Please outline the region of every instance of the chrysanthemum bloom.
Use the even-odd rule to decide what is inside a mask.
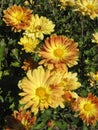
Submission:
[[[39,40],[38,39],[34,39],[30,37],[24,36],[19,40],[21,41],[17,43],[23,46],[22,50],[26,50],[24,51],[27,53],[30,52],[28,53],[34,52],[35,49],[39,43]]]
[[[69,102],[72,103],[76,100],[77,100],[79,96],[78,95],[76,92],[66,91],[65,90],[63,97],[65,101],[65,102]]]
[[[18,5],[14,5],[10,7],[6,10],[4,10],[4,14],[3,19],[7,25],[7,26],[11,26],[12,27],[12,31],[13,30],[16,32],[20,32],[21,30],[25,30],[30,24],[30,19],[32,15],[31,16],[32,11],[29,9],[24,8],[26,7],[16,6]]]
[[[64,102],[69,102],[72,107],[74,103],[75,105],[75,103],[78,98],[78,94],[72,91],[77,89],[82,85],[78,82],[77,73],[68,72],[64,71],[66,72],[62,71],[54,71],[54,75],[59,78],[58,83],[59,81],[58,86],[64,87],[64,95],[62,96],[64,100]]]
[[[64,87],[64,91],[70,91],[78,89],[81,85],[81,84],[78,80],[77,73],[68,72],[64,71],[66,72],[62,71],[54,71],[54,75],[59,78],[59,84],[57,85],[62,86]]]
[[[41,50],[39,52],[39,56],[43,59],[38,63],[40,64],[44,64],[42,65],[49,67],[47,68],[55,69],[53,68],[58,69],[62,68],[63,71],[65,67],[66,69],[66,66],[71,67],[77,64],[78,57],[78,53],[79,51],[77,47],[79,45],[75,42],[74,41],[74,40],[62,35],[56,36],[58,35],[51,35],[50,37],[45,40],[45,44],[43,44],[43,46]]]
[[[23,108],[19,108],[21,109],[18,111],[14,111],[14,112],[11,116],[7,116],[6,119],[6,121],[5,130],[31,130],[31,128],[34,124],[36,120],[36,117],[34,116],[32,116],[31,111],[27,110],[29,111],[24,111]]]
[[[62,9],[64,9],[68,6],[72,6],[76,3],[75,2],[74,0],[59,0],[61,5],[60,5]]]
[[[20,103],[25,105],[24,108],[24,109],[31,108],[31,111],[35,113],[33,114],[37,114],[39,110],[43,110],[48,108],[49,106],[53,108],[55,108],[59,106],[64,107],[63,103],[64,99],[62,97],[63,93],[64,95],[63,87],[59,86],[57,86],[59,79],[58,81],[58,77],[57,77],[50,72],[50,70],[43,70],[45,69],[41,66],[38,67],[38,68],[31,71],[30,69],[27,73],[27,76],[25,77],[21,80],[20,80],[18,85],[19,87],[23,92],[22,91],[19,95],[23,97],[20,101]]]
[[[36,15],[32,15],[31,21],[30,22],[30,26],[26,29],[27,30],[23,33],[29,37],[32,37],[42,39],[44,38],[44,34],[51,34],[54,30],[55,24],[50,20],[45,17],[41,16],[40,18],[37,13]]]
[[[77,74],[78,73],[66,72],[63,76],[60,83],[61,87],[63,85],[64,86],[64,90],[74,90],[78,89],[81,85],[78,81]]]
[[[77,0],[76,3],[76,7],[75,11],[79,11],[84,15],[89,15],[91,19],[95,19],[93,18],[98,17],[98,0]]]
[[[98,81],[98,72],[94,73],[95,72],[90,72],[90,76],[89,74],[90,78],[89,80],[92,87],[93,85],[95,88]]]
[[[97,32],[93,34],[93,37],[92,42],[97,43],[98,43],[98,32]]]
[[[91,72],[90,73],[91,77],[96,81],[98,81],[98,72],[95,73]]]
[[[63,97],[65,102],[69,103],[69,106],[73,109],[71,110],[76,110],[76,107],[75,109],[77,102],[77,101],[79,97],[77,93],[72,91],[65,91]]]
[[[88,125],[96,125],[96,123],[98,120],[98,97],[93,95],[94,94],[89,93],[87,98],[85,98],[79,97],[77,103],[76,111],[80,112],[79,113],[79,117]]]
[[[21,67],[21,68],[26,71],[29,70],[31,70],[37,67],[39,65],[31,58],[26,59],[23,63],[25,64]]]

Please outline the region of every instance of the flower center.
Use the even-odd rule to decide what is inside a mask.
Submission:
[[[39,32],[41,30],[41,26],[39,25],[38,26],[37,25],[35,29],[37,29],[35,30]]]
[[[40,98],[45,96],[46,95],[46,91],[45,88],[41,87],[40,87],[36,89],[36,95],[40,97]]]
[[[84,106],[84,110],[87,111],[91,111],[92,109],[91,104],[85,104]]]
[[[22,23],[24,20],[24,18],[22,14],[16,13],[14,18],[17,23]]]
[[[93,9],[93,5],[89,4],[86,6],[88,9]]]
[[[54,50],[54,55],[57,57],[62,58],[64,54],[64,49],[60,48],[58,48]]]

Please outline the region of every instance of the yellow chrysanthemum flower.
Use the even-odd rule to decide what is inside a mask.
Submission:
[[[95,73],[91,72],[90,71],[90,76],[96,81],[98,81],[98,72]]]
[[[61,77],[60,81],[61,80],[59,84],[60,86],[64,86],[64,89],[66,92],[67,90],[75,90],[78,89],[82,85],[78,82],[77,73],[72,73],[72,72],[65,72],[65,74],[62,75],[62,77],[60,76],[61,74],[58,75],[59,72],[56,75],[58,75],[59,76],[59,79]],[[60,72],[61,73],[61,72]]]
[[[37,13],[36,15],[32,15],[31,22],[30,20],[30,25],[26,30],[24,34],[28,36],[28,37],[32,37],[42,39],[44,38],[44,34],[51,34],[54,30],[55,25],[54,25],[52,21],[51,21],[45,17],[41,16],[40,18]]]
[[[96,125],[96,123],[98,120],[98,97],[91,94],[92,93],[88,94],[88,97],[86,98],[81,98],[80,96],[77,102],[77,107],[75,109],[79,111],[79,117],[88,125]]]
[[[78,56],[79,49],[78,51],[77,46],[79,45],[75,42],[74,41],[74,40],[62,35],[60,36],[55,35],[51,35],[49,39],[48,37],[45,41],[45,43],[42,48],[39,52],[39,54],[42,59],[39,63],[39,64],[43,64],[48,67],[52,69],[56,68],[57,69],[62,68],[62,69],[66,68],[66,64],[69,67],[71,67],[77,64]]]
[[[97,43],[98,43],[98,32],[97,32],[93,34],[93,37],[92,42]]]
[[[94,73],[95,72],[90,72],[89,76],[90,78],[89,77],[90,84],[91,86],[96,87],[97,87],[98,77],[98,72]]]
[[[95,19],[93,18],[98,17],[98,0],[76,0],[76,4],[74,5],[76,5],[76,9],[74,10],[79,11],[84,15],[89,15],[91,19]]]
[[[7,26],[11,26],[12,27],[12,31],[13,30],[16,32],[21,32],[19,31],[24,30],[29,26],[30,22],[31,15],[32,11],[29,9],[24,8],[26,7],[16,6],[18,5],[14,5],[10,7],[6,10],[4,10],[4,14],[3,19],[7,25]]]
[[[74,0],[59,0],[61,5],[60,5],[62,9],[64,9],[68,6],[72,6],[76,3],[75,2]]]
[[[29,51],[29,53],[34,52],[34,50],[37,46],[39,42],[39,40],[37,39],[33,39],[30,37],[24,36],[19,40],[21,41],[17,43],[23,46],[22,50],[25,50],[27,54]]]
[[[19,95],[24,97],[20,100],[21,105],[22,104],[26,104],[25,105],[24,109],[31,108],[31,111],[35,113],[33,114],[37,114],[39,110],[43,110],[48,108],[49,106],[53,108],[55,108],[59,106],[64,107],[63,102],[64,98],[63,100],[62,95],[64,94],[63,87],[61,87],[57,86],[58,82],[58,77],[57,77],[50,72],[50,70],[43,70],[45,69],[41,66],[37,67],[39,68],[32,70],[34,71],[29,70],[27,73],[27,77],[25,77],[21,80],[20,80],[18,85],[20,89],[22,89],[23,93],[22,91]]]

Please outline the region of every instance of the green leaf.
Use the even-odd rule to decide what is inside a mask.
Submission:
[[[11,66],[15,67],[19,67],[20,66],[19,62],[15,61],[16,62],[11,62]]]
[[[34,125],[31,129],[32,130],[42,130],[40,129],[44,128],[45,125],[42,121],[42,123]]]
[[[2,96],[0,94],[0,102],[4,102],[4,100]]]
[[[15,1],[16,4],[20,4],[21,2],[21,0],[15,0]]]
[[[83,130],[89,130],[85,124],[83,126]]]
[[[57,126],[61,129],[59,130],[66,130],[67,126],[67,123],[65,122],[60,121],[56,121],[55,124]]]
[[[86,89],[82,89],[81,92],[82,96],[85,97],[86,97],[88,93]]]
[[[0,27],[2,25],[3,21],[4,20],[0,20]]]
[[[5,41],[4,43],[4,39],[2,39],[0,43],[0,61],[3,61],[4,59],[5,52],[6,46]]]
[[[0,80],[2,77],[3,72],[1,70],[0,72]],[[0,66],[0,68],[1,68],[1,67]]]

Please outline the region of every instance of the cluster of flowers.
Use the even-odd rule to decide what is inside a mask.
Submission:
[[[91,19],[93,19],[97,17],[98,17],[98,1],[96,0],[59,0],[61,3],[61,8],[65,9],[67,6],[74,6],[75,8],[74,12],[75,11],[79,11],[80,12],[85,16],[85,15],[89,15]]]
[[[27,111],[25,114],[20,110],[11,116],[13,117],[22,123],[26,130],[29,130],[33,123],[34,123],[35,119],[34,117],[30,117],[30,118],[27,116],[33,113],[35,117],[38,113],[38,112],[49,108],[50,107],[55,109],[55,108],[59,107],[63,108],[66,107],[65,104],[67,102],[69,103],[73,111],[79,112],[79,117],[88,125],[92,124],[95,125],[98,120],[98,97],[93,95],[94,94],[90,93],[89,92],[88,97],[82,97],[77,94],[74,90],[78,89],[81,85],[78,80],[77,75],[77,73],[73,73],[68,70],[71,66],[72,67],[78,63],[78,57],[79,53],[78,44],[74,40],[63,35],[61,35],[51,34],[54,32],[55,24],[50,20],[45,17],[41,16],[40,18],[38,14],[33,14],[31,10],[17,5],[13,5],[6,10],[4,10],[4,15],[3,19],[5,22],[7,26],[11,26],[13,31],[15,32],[19,32],[23,31],[23,36],[18,43],[18,44],[23,46],[22,50],[25,50],[26,53],[35,53],[39,56],[40,60],[36,68],[33,68],[33,59],[30,58],[30,59],[24,62],[24,66],[21,67],[28,72],[27,73],[26,75],[23,79],[19,81],[18,86],[21,91],[19,94],[22,98],[20,101],[20,104],[24,104],[24,110],[31,108],[30,112]],[[74,10],[76,11],[80,11],[84,15],[89,15],[91,19],[93,19],[98,16],[98,1],[96,0],[84,0],[86,1],[79,0],[75,1],[69,0],[60,0],[62,8],[63,7],[75,5],[78,8]],[[94,42],[98,43],[98,33],[96,32],[93,36],[92,42]],[[44,41],[44,35],[49,35],[51,36],[47,37]],[[42,46],[39,42],[43,42]],[[7,124],[6,128],[10,127]]]

